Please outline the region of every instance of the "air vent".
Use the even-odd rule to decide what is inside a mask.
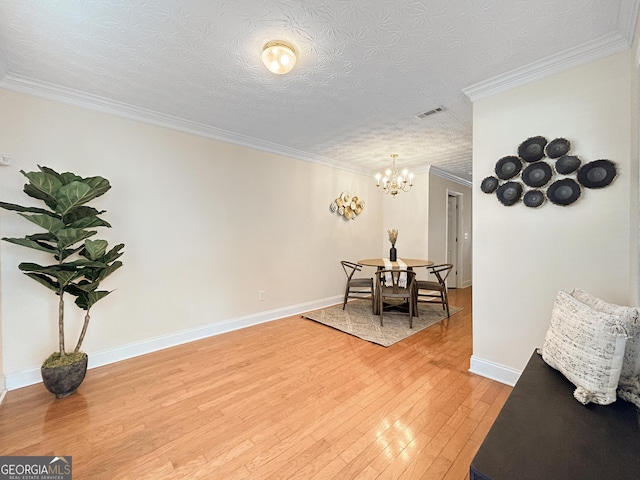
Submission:
[[[445,109],[444,108],[440,106],[435,108],[434,108],[425,112],[421,113],[415,115],[416,118],[421,119],[441,112]]]

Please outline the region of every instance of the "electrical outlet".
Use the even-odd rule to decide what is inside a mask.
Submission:
[[[11,158],[7,156],[4,155],[0,155],[0,165],[5,166],[10,166],[11,164]]]
[[[265,299],[265,291],[263,290],[259,290],[258,293],[258,300],[260,301],[264,301]]]

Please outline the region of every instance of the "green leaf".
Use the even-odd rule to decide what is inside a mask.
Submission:
[[[102,195],[108,191],[111,187],[111,186],[108,180],[102,177],[98,176],[89,177],[82,180],[86,183],[91,186],[92,191],[92,195],[91,199],[95,198]]]
[[[52,265],[44,266],[30,262],[21,262],[18,267],[21,271],[26,272],[35,272],[44,273],[52,275],[60,271],[71,271],[74,269],[68,268],[65,269],[63,265]]]
[[[103,263],[101,263],[99,267],[92,266],[88,266],[83,268],[83,272],[84,278],[90,282],[94,282],[99,283],[101,279],[101,275],[103,274],[105,270],[110,268],[110,266]]]
[[[63,216],[63,221],[68,225],[72,223],[82,219],[86,217],[90,217],[99,215],[106,212],[105,211],[101,211],[89,206],[83,205],[72,209]]]
[[[63,249],[61,252],[61,259],[59,255],[54,258],[59,261],[64,260],[74,254],[78,252],[84,248],[84,244],[82,244],[74,248],[68,249]]]
[[[103,226],[106,227],[112,227],[109,223],[103,220],[96,216],[92,216],[90,217],[85,217],[70,224],[69,223],[69,227],[74,228],[79,228],[83,229],[88,228],[94,228]]]
[[[109,182],[105,179],[101,177],[91,177],[80,181],[74,181],[61,187],[57,192],[55,197],[58,204],[56,210],[59,213],[66,214],[74,208],[84,204],[97,197],[103,194],[111,188]]]
[[[55,199],[58,203],[56,208],[56,212],[65,215],[72,209],[81,205],[91,200],[91,187],[86,183],[78,181],[74,181],[66,185],[60,187],[56,193]]]
[[[84,310],[87,310],[100,300],[112,292],[108,291],[93,291],[84,293],[78,296],[75,302],[77,306]]]
[[[52,274],[64,288],[68,285],[68,284],[81,275],[78,271],[60,271]]]
[[[29,277],[48,288],[59,294],[60,290],[60,285],[48,277],[47,276],[35,273],[24,273]]]
[[[62,182],[54,175],[44,172],[27,172],[21,171],[22,174],[29,179],[31,186],[40,192],[50,197],[55,198],[58,191],[62,185]]]
[[[34,249],[46,252],[51,254],[55,254],[58,250],[56,248],[25,238],[8,238],[4,237],[2,240],[15,244]]]
[[[29,240],[50,242],[54,244],[57,244],[57,238],[53,233],[47,232],[45,233],[39,233],[25,236],[24,238],[29,239]]]
[[[64,270],[57,266],[49,266],[45,267],[35,264],[26,262],[19,264],[19,269],[34,279],[38,278],[40,283],[47,283],[50,285],[57,285],[50,277],[56,278],[57,282],[58,288],[64,288],[75,279],[82,275],[80,272],[73,270]]]
[[[55,266],[41,266],[41,265],[29,262],[23,262],[19,264],[19,269],[24,272],[31,271],[36,271],[40,272],[47,269],[51,268],[55,268]]]
[[[99,286],[99,282],[89,282],[86,280],[82,280],[75,284],[70,284],[66,290],[73,295],[78,296],[84,293],[89,292],[96,290]]]
[[[123,263],[119,261],[116,261],[100,272],[97,280],[100,281],[104,280],[106,277],[110,275],[118,269],[123,266]]]
[[[33,214],[29,215],[24,213],[19,213],[19,215],[46,230],[49,232],[54,233],[61,229],[65,227],[64,223],[60,220],[49,215],[41,214]]]
[[[18,267],[21,271],[27,273],[38,273],[56,278],[61,285],[65,286],[71,281],[82,276],[81,272],[74,268],[63,265],[57,265],[43,266],[33,263],[27,262],[23,262],[18,265]]]
[[[14,204],[4,202],[0,202],[0,208],[13,211],[29,213],[36,213],[48,215],[58,218],[55,213],[40,208],[34,207],[26,207]]]
[[[65,173],[60,174],[60,179],[64,186],[74,181],[81,181],[82,179],[81,177],[70,172],[63,172]]]
[[[105,240],[97,240],[93,241],[88,238],[85,242],[86,257],[92,260],[97,260],[104,256],[108,245],[108,242]]]
[[[74,181],[86,181],[82,177],[70,172],[59,173],[49,167],[43,166],[37,166],[41,171],[46,173],[52,175],[60,180],[63,185],[66,185]]]
[[[89,267],[85,269],[83,269],[83,273],[86,279],[90,280],[88,281],[99,283],[118,269],[123,265],[121,261],[117,261],[109,265],[104,266],[101,268],[93,268]]]
[[[93,231],[89,231],[81,229],[66,228],[59,230],[56,234],[58,241],[58,249],[64,249],[76,243],[96,234],[97,232]]]
[[[45,166],[42,166],[38,165],[39,170],[43,172],[53,176],[57,178],[60,178],[60,174],[53,169],[49,167]]]
[[[121,249],[124,248],[124,244],[122,243],[115,246],[107,253],[105,255],[102,259],[100,259],[103,263],[108,264],[112,262],[118,258],[123,255],[124,252],[120,252]]]
[[[67,268],[80,268],[84,269],[86,268],[95,269],[99,269],[106,268],[107,265],[99,261],[79,259],[71,262],[67,262],[61,265]]]
[[[25,193],[31,197],[45,202],[45,203],[50,209],[54,211],[56,210],[57,202],[54,197],[43,192],[39,190],[31,184],[25,184],[23,190]]]

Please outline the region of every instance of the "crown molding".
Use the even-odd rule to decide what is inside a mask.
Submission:
[[[429,173],[465,186],[470,187],[472,186],[472,182],[452,174],[435,166],[430,166]]]
[[[640,12],[640,0],[633,0],[633,1],[621,7],[619,22],[622,27],[627,29],[627,36],[634,51],[634,58],[635,62],[634,67],[638,68],[640,65],[640,40],[638,37],[637,33],[640,29],[638,22],[638,16]]]
[[[411,167],[410,166],[410,170],[414,175],[428,174],[431,168],[431,165],[423,165],[415,168]]]
[[[629,46],[633,45],[636,25],[640,8],[640,0],[622,0],[620,6],[618,21],[619,32],[626,40]]]
[[[444,179],[449,180],[467,187],[471,187],[472,183],[470,180],[460,177],[441,168],[436,166],[430,165],[426,165],[415,169],[410,169],[414,175],[429,175],[433,174],[438,176]]]
[[[601,37],[577,47],[546,58],[542,60],[494,77],[465,88],[461,91],[473,102],[526,84],[570,69],[626,50],[631,47],[629,41],[619,33],[615,33]],[[636,7],[639,0],[632,0]],[[632,23],[635,29],[635,18]]]
[[[52,101],[75,106],[140,122],[229,143],[270,153],[363,175],[371,175],[368,170],[274,143],[195,122],[91,94],[18,75],[8,74],[2,77],[2,64],[0,61],[0,87]]]

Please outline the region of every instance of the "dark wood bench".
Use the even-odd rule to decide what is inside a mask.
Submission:
[[[586,479],[611,480],[640,479],[640,420],[637,408],[633,404],[619,399],[611,405],[602,406],[593,404],[583,405],[573,398],[574,386],[559,372],[547,365],[535,351],[470,466],[470,480],[559,480]]]

